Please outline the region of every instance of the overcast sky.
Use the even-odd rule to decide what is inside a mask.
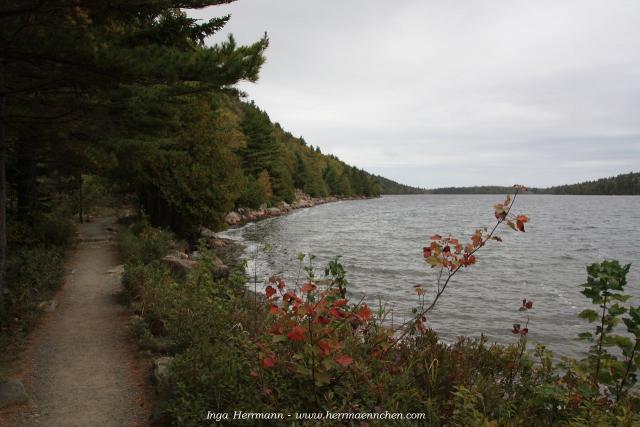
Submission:
[[[231,21],[214,40],[231,32],[241,44],[255,42],[266,31],[271,41],[259,82],[239,85],[241,89],[285,129],[349,163],[407,184],[428,187],[522,183],[533,187],[562,184],[640,170],[640,0],[455,0],[403,0],[394,2],[378,0],[240,0],[230,5],[214,7],[191,13],[201,19],[231,13]]]

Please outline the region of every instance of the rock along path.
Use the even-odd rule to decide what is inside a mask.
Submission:
[[[138,363],[125,326],[126,316],[125,310],[118,302],[120,275],[111,271],[119,263],[113,235],[108,229],[113,225],[113,218],[105,218],[79,226],[79,242],[67,262],[68,271],[63,289],[56,296],[57,308],[46,315],[34,333],[22,358],[26,369],[23,378],[26,389],[32,400],[31,404],[15,415],[16,426],[120,426],[145,425],[148,416],[145,371]]]

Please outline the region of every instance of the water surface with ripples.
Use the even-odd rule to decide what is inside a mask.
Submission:
[[[590,327],[576,315],[590,304],[580,293],[580,284],[586,281],[585,265],[607,258],[633,264],[629,279],[628,292],[634,295],[633,302],[640,305],[640,196],[579,196],[523,195],[516,202],[513,213],[526,213],[530,218],[526,233],[517,233],[505,227],[498,232],[505,242],[492,242],[477,253],[478,263],[455,276],[428,321],[444,340],[451,340],[460,335],[478,336],[481,332],[497,342],[509,342],[515,340],[510,331],[513,323],[521,318],[518,309],[523,297],[534,301],[529,328],[531,340],[545,344],[560,356],[581,356],[586,344],[575,340],[575,336]],[[269,219],[226,232],[227,237],[238,239],[245,247],[244,255],[249,261],[249,269],[253,271],[253,259],[261,282],[270,274],[279,274],[289,282],[295,281],[299,270],[296,255],[301,252],[315,254],[318,274],[332,257],[340,255],[350,283],[350,296],[357,301],[364,296],[370,305],[377,305],[380,297],[392,311],[395,324],[407,318],[417,301],[413,285],[423,285],[433,293],[436,272],[423,262],[422,250],[433,233],[452,234],[466,241],[476,228],[493,226],[493,205],[504,198],[500,195],[420,195],[416,196],[386,196],[376,199],[338,202],[296,211],[289,215]],[[255,250],[267,241],[273,248],[268,254]]]

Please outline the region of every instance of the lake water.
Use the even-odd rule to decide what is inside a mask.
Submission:
[[[591,304],[580,293],[580,285],[586,281],[585,265],[605,259],[617,259],[622,263],[633,263],[626,291],[634,296],[631,301],[634,305],[640,304],[640,197],[523,195],[518,197],[512,213],[526,213],[530,218],[526,233],[517,233],[503,226],[499,231],[504,243],[491,242],[477,253],[477,264],[456,274],[429,319],[430,324],[445,341],[460,335],[478,336],[483,333],[497,342],[513,342],[512,324],[522,318],[518,309],[523,298],[534,300],[534,308],[530,313],[529,334],[531,341],[544,343],[559,356],[581,356],[587,345],[574,339],[577,334],[592,328],[576,315]],[[503,200],[503,195],[421,195],[417,196],[387,196],[377,199],[338,202],[296,211],[289,215],[270,219],[225,232],[228,237],[241,240],[245,246],[245,258],[256,261],[259,278],[263,283],[268,274],[279,274],[289,282],[294,282],[299,271],[296,256],[300,251],[318,256],[315,262],[319,275],[329,259],[340,254],[351,285],[349,289],[352,299],[358,301],[363,295],[371,306],[377,306],[379,297],[393,310],[394,324],[410,317],[411,308],[418,304],[413,285],[421,285],[428,289],[427,297],[434,294],[435,271],[423,262],[422,249],[432,234],[453,235],[466,242],[475,229],[494,225],[492,205]],[[266,241],[273,247],[267,255],[255,250]]]

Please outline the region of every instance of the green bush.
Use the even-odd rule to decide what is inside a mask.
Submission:
[[[356,323],[331,320],[328,324],[331,331],[323,332],[320,322],[314,328],[317,333],[326,333],[333,337],[337,351],[327,358],[307,331],[299,337],[289,335],[295,326],[308,327],[308,317],[292,314],[299,308],[304,313],[319,311],[321,302],[314,290],[290,307],[291,316],[278,313],[279,299],[291,297],[276,277],[272,278],[267,300],[246,291],[244,275],[236,274],[225,280],[214,281],[206,264],[207,252],[203,251],[205,259],[185,280],[179,282],[153,260],[146,264],[129,262],[126,267],[125,280],[139,310],[143,330],[138,336],[149,342],[163,340],[162,352],[174,356],[166,383],[162,387],[158,414],[168,419],[171,425],[201,426],[207,410],[232,413],[239,410],[254,412],[370,412],[381,411],[425,413],[424,425],[456,425],[473,426],[504,425],[524,426],[555,425],[638,425],[640,402],[634,393],[617,402],[604,399],[589,377],[569,364],[562,367],[554,365],[552,354],[539,345],[532,354],[526,350],[526,334],[517,334],[513,345],[492,345],[485,339],[461,338],[451,344],[443,343],[433,330],[415,331],[393,345],[393,333],[382,321],[384,310],[380,309],[375,315],[361,311],[361,306],[333,300],[341,311],[365,320]],[[339,261],[333,260],[323,280],[314,277],[312,265],[308,267],[308,289],[324,290],[328,283],[347,285]],[[342,367],[335,362],[337,353],[349,356]],[[335,425],[335,421],[323,420],[313,425]],[[415,421],[404,420],[393,425],[416,425]],[[386,422],[373,421],[368,425],[383,426]]]
[[[7,286],[0,302],[0,347],[4,348],[11,343],[16,343],[34,326],[38,313],[38,304],[48,300],[61,283],[63,272],[64,248],[39,245],[34,247],[14,248],[10,253],[7,259],[6,282]]]
[[[61,208],[55,211],[36,215],[32,224],[9,222],[7,237],[8,253],[6,263],[5,289],[0,301],[0,348],[8,348],[9,344],[18,345],[34,325],[39,315],[38,305],[48,300],[60,285],[62,280],[65,251],[74,241],[75,225],[68,212]]]
[[[121,258],[125,264],[132,264],[139,263],[146,264],[161,258],[169,252],[175,245],[172,233],[144,225],[136,225],[119,233],[118,240],[118,245]]]

